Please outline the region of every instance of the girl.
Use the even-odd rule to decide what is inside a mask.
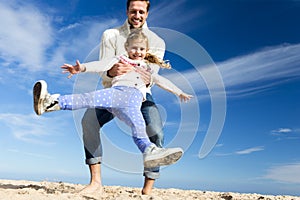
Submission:
[[[146,86],[138,73],[133,70],[123,75],[114,77],[112,81],[112,87],[88,93],[67,95],[50,95],[47,90],[47,83],[42,80],[36,82],[33,89],[34,99],[34,109],[38,116],[45,112],[49,112],[59,110],[73,110],[85,108],[103,108],[108,110],[131,127],[133,140],[139,149],[143,154],[144,166],[148,168],[172,164],[179,160],[183,153],[182,148],[158,148],[155,144],[151,143],[146,133],[146,128],[144,120],[140,110],[141,105],[146,93]],[[148,48],[148,40],[145,34],[140,30],[134,30],[128,37],[125,43],[125,48],[129,57],[123,55],[113,58],[81,64],[78,60],[74,66],[67,64],[63,65],[64,72],[68,72],[75,74],[82,72],[100,72],[107,71],[114,64],[121,61],[129,64],[136,68],[142,67],[148,70],[152,75],[153,82],[159,86],[179,96],[181,100],[188,101],[192,96],[183,92],[171,82],[165,78],[157,74],[159,67],[170,68],[170,65],[159,59],[155,56],[147,52]]]

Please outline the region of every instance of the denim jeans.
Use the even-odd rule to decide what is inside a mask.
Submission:
[[[83,117],[82,121],[83,137],[84,147],[86,159],[86,164],[90,165],[93,164],[101,163],[103,152],[102,148],[100,135],[99,131],[102,126],[114,118],[112,113],[105,109],[87,109]],[[153,100],[152,96],[147,93],[146,97],[146,101],[142,102],[141,111],[146,124],[146,131],[149,138],[151,142],[155,144],[159,147],[162,147],[164,138],[162,129],[163,127],[159,111]],[[144,169],[144,176],[153,179],[159,178],[159,167],[156,168]]]

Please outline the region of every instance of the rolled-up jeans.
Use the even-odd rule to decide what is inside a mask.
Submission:
[[[101,163],[103,153],[100,134],[100,128],[105,124],[114,118],[112,113],[105,109],[99,109],[87,109],[83,117],[82,122],[83,138],[86,161],[86,164],[90,165]],[[153,100],[151,94],[147,93],[146,97],[146,101],[142,102],[141,111],[146,124],[146,131],[149,138],[151,142],[155,144],[159,147],[163,146],[164,137],[162,128],[163,128],[162,122],[159,111]],[[144,176],[153,179],[159,178],[159,167],[154,168],[144,168]]]

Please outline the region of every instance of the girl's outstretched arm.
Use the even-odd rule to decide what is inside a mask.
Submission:
[[[75,65],[67,64],[62,65],[61,68],[63,69],[62,73],[69,73],[71,74],[67,77],[70,78],[75,74],[77,74],[83,72],[104,73],[102,72],[106,71],[112,67],[115,63],[120,62],[118,61],[120,60],[115,57],[111,58],[106,58],[99,61],[93,61],[85,63],[81,63],[79,62],[81,61],[77,60]]]
[[[182,102],[186,102],[190,100],[193,96],[185,93],[183,93],[179,95],[179,97]]]
[[[171,81],[164,77],[158,74],[154,74],[152,75],[153,79],[153,82],[163,89],[164,89],[178,96],[179,96],[180,100],[186,102],[192,98],[194,96],[185,93],[180,89],[173,83]]]
[[[68,77],[69,78],[70,78],[74,75],[72,74],[77,74],[81,72],[84,72],[86,69],[80,62],[79,60],[76,60],[76,64],[75,65],[67,64],[66,63],[60,67],[63,69],[62,73],[70,73]]]

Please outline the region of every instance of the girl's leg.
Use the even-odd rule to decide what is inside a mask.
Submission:
[[[46,112],[54,111],[62,109],[76,109],[94,107],[111,108],[111,111],[115,113],[118,117],[132,127],[133,138],[138,147],[143,154],[144,166],[147,168],[151,168],[159,166],[172,164],[178,161],[183,154],[183,150],[180,148],[172,148],[164,149],[156,147],[155,145],[151,143],[146,133],[145,124],[140,109],[142,98],[142,94],[138,90],[126,87],[121,87],[96,91],[96,92],[74,95],[60,96],[60,103],[58,100],[59,98],[55,95],[50,95],[47,90],[47,85],[45,81],[42,80],[35,83],[33,90],[34,100],[34,109],[37,114],[40,115]]]
[[[142,153],[146,148],[152,144],[146,132],[145,122],[142,115],[140,110],[142,95],[138,90],[134,89],[124,88],[118,89],[112,88],[100,90],[93,92],[81,94],[59,96],[59,104],[62,110],[72,110],[84,108],[110,108],[116,116],[130,126],[132,130],[132,136],[136,144]]]
[[[94,91],[94,92],[78,94],[66,95],[59,96],[58,101],[61,109],[64,110],[75,110],[85,108],[110,108],[112,107],[113,89],[111,88],[107,88],[109,89],[105,89]]]
[[[114,115],[131,127],[133,140],[141,152],[144,153],[146,148],[150,146],[152,144],[146,132],[146,128],[144,120],[139,107],[129,107],[127,108],[113,109],[112,111]]]
[[[50,94],[47,89],[47,83],[42,80],[36,82],[33,88],[34,104],[34,109],[37,115],[41,115],[45,112],[48,112],[60,110],[73,110],[85,108],[111,108],[113,103],[114,89],[112,88],[100,90],[93,92],[80,94],[68,95]]]

